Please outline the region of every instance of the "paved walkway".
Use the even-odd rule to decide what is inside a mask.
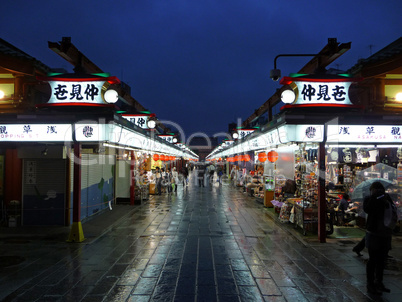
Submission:
[[[352,245],[359,239],[331,240],[324,244],[314,239],[303,237],[299,232],[277,222],[271,213],[261,205],[235,188],[226,186],[200,188],[191,183],[189,187],[179,187],[178,192],[171,195],[154,196],[142,205],[133,207],[121,205],[83,224],[84,234],[87,239],[84,243],[65,243],[70,228],[29,228],[3,229],[0,238],[0,257],[3,261],[15,261],[14,265],[0,267],[0,300],[5,301],[183,301],[349,301],[399,301],[402,293],[401,258],[402,251],[399,237],[394,240],[392,267],[386,271],[385,282],[392,290],[392,294],[384,294],[381,298],[368,296],[365,289],[365,265],[366,255],[360,259],[351,252]]]

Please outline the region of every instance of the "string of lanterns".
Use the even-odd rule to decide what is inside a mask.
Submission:
[[[278,159],[278,154],[276,151],[272,150],[267,153],[264,152],[260,152],[258,155],[258,159],[260,162],[264,162],[267,160],[270,162],[276,162]],[[251,159],[250,155],[246,154],[244,155],[237,155],[233,157],[230,157],[226,158],[226,161],[231,162],[240,162],[242,161],[247,162],[251,160]]]
[[[153,160],[156,161],[160,160],[163,161],[171,161],[176,160],[176,157],[175,156],[171,156],[160,154],[162,155],[156,154],[153,155]]]
[[[267,153],[262,152],[258,154],[258,158],[260,162],[265,162],[267,159],[270,162],[276,162],[278,159],[278,153],[276,151],[272,150]]]

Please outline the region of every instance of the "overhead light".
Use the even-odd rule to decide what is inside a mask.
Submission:
[[[113,148],[127,150],[136,151],[137,149],[125,146],[121,146],[108,143],[104,143],[103,146]]]
[[[42,156],[47,156],[48,152],[48,148],[46,147],[41,153]]]
[[[281,97],[282,102],[286,104],[290,104],[294,102],[295,98],[295,94],[293,90],[292,90],[287,89],[282,92]]]
[[[402,102],[402,92],[398,92],[400,93],[397,93],[395,97],[396,101],[401,102]]]
[[[149,119],[147,122],[147,124],[148,128],[153,129],[156,127],[156,121],[153,119]]]
[[[238,132],[234,132],[232,135],[232,136],[234,139],[238,139],[239,135]]]
[[[107,103],[115,103],[117,102],[119,98],[118,97],[118,92],[116,90],[110,89],[104,93],[104,98]]]

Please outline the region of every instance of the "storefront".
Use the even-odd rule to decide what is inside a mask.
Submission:
[[[33,114],[3,114],[0,124],[0,143],[4,151],[5,175],[4,186],[17,190],[13,201],[6,201],[8,217],[16,224],[29,225],[73,225],[113,206],[116,201],[127,198],[134,205],[137,194],[146,198],[147,192],[138,191],[137,187],[144,189],[147,183],[144,179],[141,183],[136,181],[138,175],[151,170],[152,155],[157,154],[168,158],[170,166],[182,159],[197,158],[190,150],[179,147],[158,137],[154,131],[142,128],[118,114],[114,103],[107,103],[105,95],[109,86],[116,82],[115,78],[96,75],[82,77],[58,75],[54,77],[39,79],[50,83],[51,89],[49,102],[37,105],[37,111]],[[82,241],[80,231],[76,229],[72,241]]]
[[[320,240],[324,241],[326,228],[325,222],[329,220],[327,211],[336,204],[345,192],[350,196],[351,205],[360,205],[364,195],[368,193],[360,190],[367,189],[366,184],[378,180],[385,184],[396,204],[400,206],[400,188],[402,184],[401,172],[402,168],[402,138],[400,130],[402,126],[397,116],[390,115],[364,114],[360,107],[352,105],[348,95],[348,88],[354,80],[349,78],[322,79],[302,78],[284,78],[285,84],[292,86],[290,102],[283,107],[281,113],[265,127],[237,141],[233,145],[211,153],[210,158],[234,158],[251,151],[255,153],[253,164],[264,168],[263,181],[265,188],[265,198],[272,198],[271,202],[266,204],[278,207],[278,214],[281,221],[293,223],[304,231],[318,232]],[[274,160],[267,160],[271,151],[276,153]],[[357,224],[362,224],[362,219],[359,218]],[[334,91],[330,96],[329,91]]]

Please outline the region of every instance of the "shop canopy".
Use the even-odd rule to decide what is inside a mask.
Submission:
[[[225,157],[248,152],[253,151],[276,147],[276,146],[293,142],[300,142],[313,143],[322,142],[324,137],[324,125],[304,125],[286,124],[274,128],[266,132],[260,133],[254,133],[242,140],[239,140],[234,144],[214,150],[207,158]]]
[[[0,142],[22,142],[67,143],[78,142],[91,144],[100,143],[108,144],[111,147],[130,148],[147,151],[153,153],[163,153],[179,157],[196,159],[199,157],[185,146],[181,148],[176,146],[161,139],[155,135],[142,133],[133,129],[124,126],[116,122],[105,123],[87,122],[79,122],[68,124],[47,123],[39,124],[34,123],[8,124],[0,124]]]
[[[211,152],[207,157],[208,159],[221,158],[243,153],[277,147],[277,146],[290,143],[318,143],[324,141],[329,144],[333,144],[337,145],[342,144],[365,144],[372,147],[385,147],[397,144],[402,144],[402,125],[398,124],[381,125],[373,124],[364,124],[360,125],[343,123],[344,124],[284,124],[271,128],[266,132],[255,131],[243,139],[237,141],[230,145],[224,145],[220,146]],[[326,135],[324,138],[324,130],[326,130]]]

